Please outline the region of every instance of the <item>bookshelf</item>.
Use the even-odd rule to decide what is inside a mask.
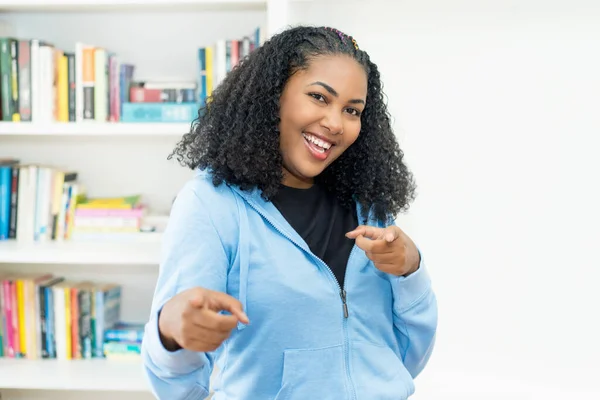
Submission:
[[[312,0],[24,0],[12,1],[0,0],[0,36],[44,39],[67,51],[72,51],[75,42],[79,41],[107,48],[122,56],[126,62],[136,65],[136,79],[197,80],[197,49],[223,39],[239,38],[260,26],[267,37],[288,25],[290,3],[304,3]],[[42,163],[76,171],[91,197],[141,193],[154,214],[167,215],[174,195],[194,173],[166,159],[177,140],[190,129],[190,123],[134,123],[85,121],[81,122],[0,122],[0,158],[17,158],[26,163]],[[147,318],[158,271],[160,252],[160,234],[144,234],[143,239],[132,242],[56,242],[0,241],[0,272],[49,272],[75,280],[112,281],[123,285],[122,314],[124,320],[144,322]],[[3,398],[52,400],[78,398],[136,398],[151,399],[140,361],[95,359],[87,360],[37,360],[0,358],[0,394]]]
[[[0,0],[0,11],[109,11],[116,11],[135,10],[141,7],[156,9],[171,9],[176,8],[189,10],[190,9],[204,9],[208,8],[235,9],[239,10],[246,9],[259,9],[266,10],[269,0],[52,0],[21,0],[17,1],[11,0],[4,1]]]
[[[124,360],[115,361],[103,360],[71,360],[67,361],[12,359],[0,358],[0,388],[10,389],[72,391],[70,390],[89,391],[101,391],[144,392],[148,391],[142,369],[142,365],[140,361]]]
[[[159,263],[160,251],[160,235],[153,236],[142,242],[129,243],[115,242],[106,242],[102,243],[94,242],[73,242],[69,241],[59,242],[50,241],[45,243],[12,241],[0,241],[0,264],[45,264],[50,265],[54,264],[61,265],[136,265],[155,266]]]
[[[139,136],[144,137],[161,136],[177,138],[190,131],[190,124],[182,123],[100,123],[93,122],[71,123],[39,123],[23,122],[19,123],[5,122],[0,122],[0,136],[65,136],[80,137],[99,136],[122,137]]]

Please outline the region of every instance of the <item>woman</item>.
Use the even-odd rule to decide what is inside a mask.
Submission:
[[[288,400],[327,399],[407,399],[414,391],[413,378],[424,368],[433,347],[437,321],[437,305],[430,281],[414,242],[392,223],[395,215],[406,208],[414,196],[414,185],[392,131],[377,68],[351,37],[331,28],[295,27],[275,36],[233,69],[215,92],[191,133],[185,135],[172,154],[183,164],[199,172],[177,195],[163,240],[164,254],[143,346],[144,366],[155,395],[161,399],[202,399],[209,395],[209,379],[216,365],[219,372],[213,382],[214,399]]]

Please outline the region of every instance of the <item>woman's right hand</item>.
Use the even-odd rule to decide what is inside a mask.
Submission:
[[[243,310],[240,302],[231,296],[224,293],[197,287],[189,289],[178,294],[165,303],[159,315],[158,327],[162,343],[167,350],[174,351],[182,348],[193,351],[202,352],[208,352],[216,350],[230,335],[232,330],[236,328],[238,321],[248,325],[249,321]],[[228,311],[231,315],[220,314],[219,311]]]

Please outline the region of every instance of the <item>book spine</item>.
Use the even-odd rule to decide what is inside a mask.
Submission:
[[[42,286],[38,287],[39,297],[39,306],[40,312],[39,316],[40,320],[40,335],[38,343],[42,359],[43,358],[49,358],[48,346],[47,345],[47,330],[48,326],[47,319],[48,319],[47,312],[47,308],[46,287]]]
[[[47,329],[46,334],[46,346],[48,353],[48,358],[57,358],[56,327],[55,302],[54,289],[50,287],[45,288],[46,300],[45,306],[46,308],[46,318],[47,316],[46,325]]]
[[[19,328],[18,303],[17,288],[16,281],[10,281],[10,291],[12,314],[11,312],[12,335],[13,346],[12,351],[15,358],[20,358],[20,341]]]
[[[76,73],[75,58],[76,58],[74,53],[65,53],[67,59],[68,81],[68,120],[72,122],[76,122],[76,97],[77,93],[76,82]]]
[[[5,320],[4,313],[4,290],[2,280],[0,280],[0,357],[4,357],[5,351],[6,345],[5,347],[6,341],[6,327],[4,321]]]
[[[95,79],[95,48],[88,46],[83,48],[83,72],[82,84],[83,86],[83,120],[95,120],[95,88],[96,84]]]
[[[9,234],[11,193],[11,168],[7,166],[0,166],[0,240],[5,240],[9,238]]]
[[[66,360],[68,351],[66,339],[66,320],[64,287],[53,287],[53,303],[54,325],[54,330],[55,334],[54,337],[56,344],[56,358],[59,360]]]
[[[12,93],[12,88],[11,55],[10,48],[12,39],[8,38],[0,38],[0,79],[1,77],[0,86],[0,104],[2,112],[2,121],[12,121],[13,110]]]
[[[37,92],[39,107],[38,109],[40,122],[52,122],[55,118],[56,106],[54,97],[55,63],[55,59],[54,48],[47,44],[40,44],[39,53],[39,80],[38,85],[39,89]],[[35,92],[33,95],[36,96]]]
[[[82,358],[87,359],[92,358],[92,339],[91,310],[92,305],[91,298],[91,292],[88,290],[80,290],[79,294],[80,310],[80,314],[79,318],[80,328],[81,344]]]
[[[107,72],[107,53],[105,49],[100,48],[96,48],[94,52],[94,119],[99,122],[106,122],[108,119],[107,109],[108,111],[108,102],[107,95],[108,91]]]
[[[18,76],[19,92],[19,106],[20,120],[28,122],[32,120],[32,103],[31,80],[31,43],[27,40],[19,40],[18,59],[18,68],[19,72]]]
[[[104,344],[104,349],[106,353],[119,354],[127,353],[131,353],[140,354],[141,352],[141,343],[116,342],[108,342]]]
[[[125,329],[121,330],[115,329],[109,329],[105,331],[105,341],[122,342],[141,342],[143,338],[143,331],[141,331],[130,329]]]
[[[82,351],[80,331],[80,321],[79,298],[79,293],[77,288],[71,288],[70,295],[71,293],[71,339],[72,343],[71,347],[72,351],[72,359],[82,359]]]
[[[104,357],[103,349],[103,345],[104,319],[104,293],[101,289],[95,292],[95,332],[94,353],[95,357],[100,358]]]
[[[113,54],[109,59],[109,106],[110,104],[109,120],[112,122],[118,122],[120,118],[120,66],[119,59]]]
[[[20,358],[26,357],[27,353],[27,339],[26,318],[25,316],[26,312],[24,286],[24,281],[21,279],[19,279],[14,282],[15,286],[17,302],[17,328],[19,339],[19,348],[18,353]]]
[[[39,121],[41,118],[40,85],[40,76],[41,72],[40,57],[40,41],[35,39],[30,41],[30,86],[29,90],[30,94],[31,114],[31,121]]]
[[[15,358],[14,337],[13,325],[12,321],[13,307],[12,297],[11,286],[10,280],[7,279],[2,282],[4,299],[3,298],[4,314],[5,340],[6,344],[6,356],[10,358]]]
[[[63,54],[57,56],[57,82],[56,84],[58,117],[57,120],[61,122],[69,122],[69,98],[68,65],[68,58]]]
[[[83,121],[84,117],[84,96],[83,77],[84,49],[85,45],[78,41],[75,45],[75,113],[75,118],[77,122]]]
[[[198,107],[204,107],[207,95],[206,76],[206,48],[203,47],[198,49],[198,74],[199,72],[198,81],[198,92],[197,90],[198,98]]]
[[[75,212],[75,218],[84,217],[109,217],[132,218],[140,218],[144,216],[145,212],[144,208],[125,209],[109,208],[78,208]]]
[[[32,329],[34,333],[33,338],[31,338],[31,346],[34,350],[36,359],[42,358],[41,333],[41,319],[42,307],[40,297],[41,297],[40,286],[38,282],[32,282],[30,288],[29,287],[30,293],[32,311],[30,314],[30,322]]]
[[[9,239],[16,239],[18,218],[19,196],[18,196],[20,168],[16,166],[12,168],[12,176],[10,202],[10,212],[9,233],[8,235]]]
[[[19,51],[18,40],[11,40],[11,45],[10,49],[11,55],[11,94],[12,108],[13,112],[11,121],[15,122],[20,122],[19,90],[19,70],[18,63]]]
[[[174,123],[179,122],[191,123],[197,116],[198,106],[196,102],[190,103],[132,103],[128,102],[123,104],[122,122],[170,122]]]

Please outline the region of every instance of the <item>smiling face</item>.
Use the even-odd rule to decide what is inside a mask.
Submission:
[[[350,57],[342,55],[318,56],[311,61],[308,68],[297,71],[287,82],[280,99],[280,148],[283,158],[284,185],[299,188],[307,188],[312,186],[315,177],[342,154],[358,137],[361,127],[361,114],[365,106],[367,91],[367,76],[363,67]]]

